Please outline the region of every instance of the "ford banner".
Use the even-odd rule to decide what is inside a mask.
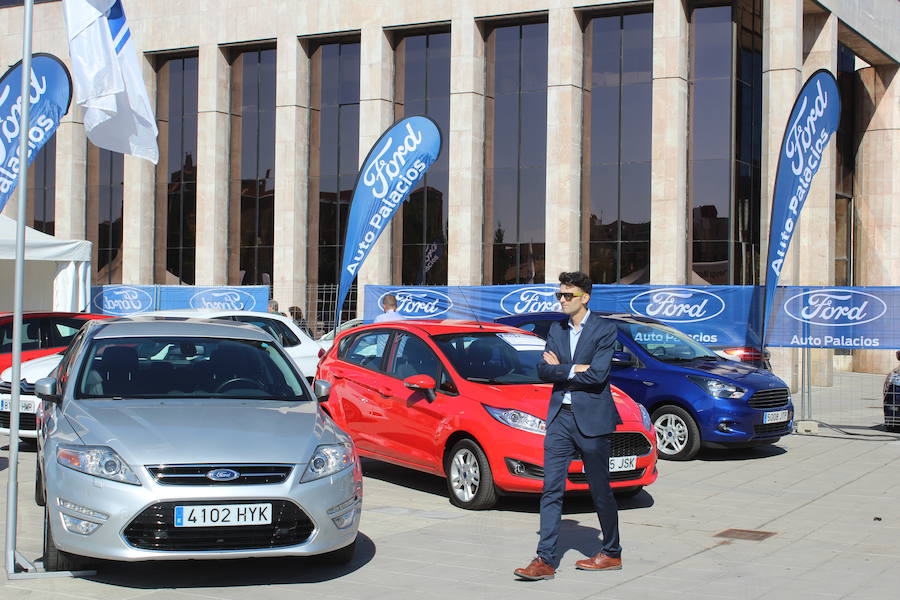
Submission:
[[[772,203],[767,259],[766,278],[762,327],[764,339],[773,305],[776,288],[799,215],[805,203],[812,181],[820,166],[823,153],[830,139],[837,129],[840,119],[841,105],[837,83],[830,71],[824,69],[815,72],[803,86],[792,109],[786,126],[777,168]]]
[[[335,318],[340,322],[340,312],[350,287],[371,249],[398,209],[438,157],[442,146],[441,133],[436,123],[427,116],[413,116],[401,120],[388,129],[373,146],[363,164],[357,177],[348,218]]]
[[[55,132],[61,119],[68,111],[72,95],[72,87],[70,75],[63,63],[51,54],[35,53],[32,58],[30,85],[27,96],[31,105],[29,118],[30,124],[27,135],[28,165],[32,163],[39,150]],[[20,118],[22,111],[21,60],[0,79],[0,212],[4,207],[17,184],[20,168],[19,148]]]
[[[95,313],[117,316],[126,316],[160,310],[184,310],[189,309],[223,311],[245,311],[268,312],[269,286],[198,286],[174,285],[170,286],[156,285],[105,285],[92,288],[91,310]]]
[[[773,321],[768,340],[768,346],[834,348],[900,348],[900,287],[832,288],[808,287],[779,287],[773,305]],[[713,346],[760,346],[759,335],[747,325],[754,322],[754,312],[764,288],[753,286],[678,286],[596,285],[590,299],[591,310],[648,317],[675,327],[702,344]],[[407,287],[365,286],[365,320],[370,321],[381,312],[380,301],[388,293],[395,295],[398,303],[397,311],[406,319],[461,319],[491,322],[499,316],[540,312],[559,311],[560,307],[554,296],[559,286],[547,284],[455,287]]]

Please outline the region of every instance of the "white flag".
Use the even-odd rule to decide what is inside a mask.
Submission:
[[[98,147],[143,158],[156,164],[159,157],[156,122],[149,100],[121,0],[63,0],[66,21],[76,102],[83,107],[85,129],[89,139]]]

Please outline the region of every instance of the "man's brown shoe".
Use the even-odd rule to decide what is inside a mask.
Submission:
[[[521,579],[533,581],[540,580],[553,579],[555,575],[555,569],[540,558],[536,556],[527,567],[515,569],[514,574]]]
[[[622,566],[621,558],[614,558],[601,553],[593,557],[577,561],[576,566],[577,569],[591,571],[602,571],[621,570]]]

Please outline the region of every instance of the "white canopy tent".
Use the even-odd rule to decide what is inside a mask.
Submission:
[[[92,249],[89,241],[60,239],[26,227],[25,246],[25,288],[23,292],[23,307],[25,311],[48,310],[75,312],[87,310],[89,303]],[[14,303],[14,284],[16,241],[16,221],[0,214],[0,312],[12,312]]]

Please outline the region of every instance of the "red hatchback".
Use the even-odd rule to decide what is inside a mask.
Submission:
[[[61,312],[31,312],[23,314],[22,347],[22,362],[57,352],[67,347],[74,336],[86,322],[92,319],[107,319],[111,316],[96,314]],[[13,313],[0,313],[0,373],[12,365]]]
[[[330,384],[330,393],[323,406],[342,429],[352,436],[361,455],[446,477],[451,503],[470,510],[492,507],[503,492],[541,492],[543,480],[543,439],[551,386],[540,381],[535,370],[544,347],[543,339],[513,327],[469,322],[416,320],[367,325],[343,332],[320,362],[316,378]],[[612,435],[610,473],[613,488],[619,493],[635,493],[656,480],[656,436],[645,410],[616,387],[611,388],[622,422]],[[581,460],[571,461],[566,490],[588,490]]]

